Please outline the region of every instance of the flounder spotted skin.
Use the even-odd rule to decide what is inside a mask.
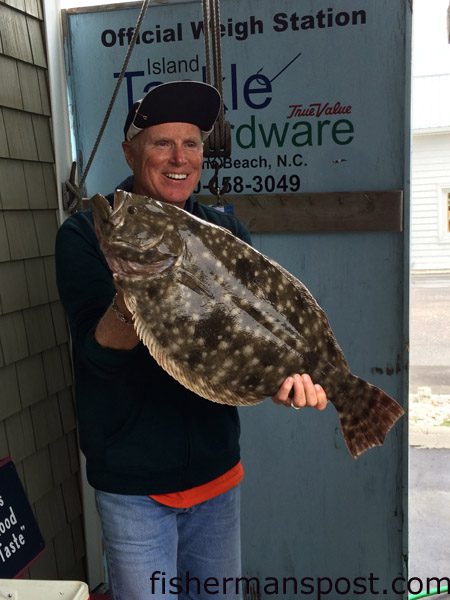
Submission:
[[[95,225],[101,248],[132,313],[137,333],[158,363],[179,382],[201,396],[215,402],[236,405],[251,405],[275,394],[286,377],[293,373],[309,373],[314,381],[320,382],[339,414],[345,440],[351,454],[355,457],[368,448],[383,443],[386,433],[403,413],[402,408],[381,390],[351,374],[344,356],[334,337],[325,314],[305,286],[286,270],[222,228],[205,222],[174,206],[145,197],[120,191],[116,193],[113,211],[103,196],[97,195],[92,200]]]

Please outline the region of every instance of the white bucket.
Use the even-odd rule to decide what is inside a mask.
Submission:
[[[88,587],[85,583],[77,581],[55,581],[33,580],[7,579],[0,579],[0,600],[89,600],[89,592]]]

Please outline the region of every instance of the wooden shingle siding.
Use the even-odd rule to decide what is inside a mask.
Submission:
[[[33,504],[43,496],[49,493],[54,488],[49,449],[47,446],[41,449],[31,453],[26,458],[23,463],[24,469],[24,473],[27,489],[29,499]],[[30,414],[30,425],[32,428],[31,411],[27,410]]]
[[[67,440],[72,473],[76,473],[79,469],[79,455],[77,435],[74,426],[74,428],[67,432]]]
[[[0,315],[44,304],[50,302],[49,306],[52,313],[53,326],[59,345],[69,340],[63,310],[59,302],[52,302],[47,284],[44,259],[39,258],[32,259],[0,262]]]
[[[8,149],[8,153],[7,157],[12,158],[36,161],[39,160],[37,142],[33,127],[33,115],[22,111],[3,108],[3,119],[5,126]]]
[[[49,301],[55,301],[59,300],[58,292],[56,282],[56,278],[55,263],[53,257],[46,257],[43,261],[44,265],[46,280],[49,296]]]
[[[36,513],[39,519],[43,536],[50,539],[54,538],[57,534],[65,528],[66,523],[64,502],[61,487],[53,489],[47,494],[39,499],[36,503]]]
[[[6,226],[4,218],[4,215],[0,213],[0,262],[6,261],[10,260],[11,256],[10,254],[6,231]]]
[[[0,263],[0,314],[12,312],[25,308],[29,306],[28,288],[27,287],[25,266],[23,261],[8,262]]]
[[[0,107],[0,157],[2,156],[9,157],[9,152],[6,134],[6,130],[3,115],[2,109]]]
[[[41,210],[39,211],[32,211],[32,214],[35,228],[38,242],[40,256],[46,256],[53,255],[54,249],[54,242],[58,228],[57,217],[55,210]]]
[[[45,552],[39,557],[39,560],[32,564],[29,570],[32,579],[45,579],[49,580],[53,578],[53,574],[57,571],[57,566],[56,561],[55,550],[53,545],[46,548]]]
[[[51,135],[50,123],[49,119],[39,115],[33,115],[32,119],[34,134],[37,144],[38,159],[42,162],[53,162],[54,159]]]
[[[76,517],[71,523],[72,532],[72,536],[74,541],[74,547],[76,555],[76,560],[79,561],[83,558],[83,554],[82,550],[85,546],[85,542],[83,524],[81,517]]]
[[[43,114],[50,115],[51,113],[49,93],[48,79],[47,75],[47,71],[42,69],[37,69],[38,80],[40,93],[40,99],[42,106],[42,110]]]
[[[35,258],[24,261],[30,306],[36,306],[49,301],[49,293],[46,280],[44,262],[42,258]]]
[[[9,84],[0,86],[0,105],[9,107],[22,108],[22,100],[18,68],[20,63],[13,59],[5,56],[0,56],[0,71],[2,74],[2,80]]]
[[[2,33],[2,37],[3,53],[7,56],[29,63],[33,63],[33,57],[28,30],[26,14],[20,12],[12,7],[2,4],[2,8],[0,12],[0,29]]]
[[[3,359],[5,365],[9,365],[22,359],[29,355],[27,337],[25,329],[25,324],[22,312],[14,312],[0,317],[0,337]]]
[[[63,390],[66,386],[67,382],[64,369],[61,351],[64,347],[54,347],[42,353],[44,366],[44,370],[47,380],[47,385],[49,393],[54,394]]]
[[[25,0],[5,0],[5,4],[9,6],[17,9],[21,11],[25,11]]]
[[[72,386],[72,367],[70,351],[69,344],[65,344],[59,347],[59,348],[63,370],[64,378],[66,386]]]
[[[68,573],[75,562],[75,555],[73,545],[72,534],[70,524],[65,529],[57,534],[54,539],[55,551],[58,572]]]
[[[66,511],[71,521],[75,520],[80,513],[81,509],[81,500],[79,491],[76,479],[74,477],[70,477],[63,482],[62,487],[63,494]]]
[[[58,486],[56,490],[61,493],[60,483],[61,484],[71,476],[70,467],[70,459],[66,437],[60,435],[54,442],[49,444],[51,464],[54,479],[54,483]]]
[[[50,396],[31,407],[31,413],[36,442],[36,446],[38,449],[46,447],[60,438],[62,434],[62,426],[56,396]]]
[[[2,401],[0,404],[0,420],[4,420],[8,417],[17,413],[21,410],[20,394],[16,372],[14,365],[10,365],[0,369],[0,388],[2,391]]]
[[[0,159],[0,180],[2,183],[0,187],[0,208],[7,210],[29,209],[28,195],[27,190],[24,172],[24,166],[22,161],[14,161],[6,159]]]
[[[31,308],[23,311],[24,319],[27,335],[29,350],[29,354],[33,355],[51,349],[53,350],[56,344],[55,332],[54,331],[50,307],[47,303],[43,305]]]
[[[6,435],[10,451],[15,461],[19,462],[34,454],[36,449],[30,409],[24,409],[5,419]]]
[[[58,204],[54,157],[42,4],[40,0],[0,0],[0,81],[4,82],[0,87],[0,431],[0,458],[10,455],[16,466],[46,542],[46,550],[30,567],[25,575],[35,579],[86,579],[84,534],[79,478],[80,471],[76,425],[72,388],[72,374],[68,331],[64,313],[59,301],[55,278],[54,245],[58,224]]]
[[[64,310],[59,302],[55,302],[50,304],[50,308],[52,313],[53,326],[56,338],[56,343],[60,346],[66,343],[68,343],[69,339]]]
[[[40,0],[24,0],[24,11],[28,14],[33,16],[42,21],[43,17],[42,7],[41,4]]]
[[[6,227],[6,234],[9,245],[11,259],[16,260],[27,258],[31,258],[35,256],[39,256],[39,247],[33,215],[30,211],[17,211],[5,211],[4,215]]]
[[[7,442],[5,425],[4,421],[0,420],[0,455],[5,457],[8,453],[8,446]]]
[[[30,42],[33,59],[32,62],[36,65],[43,67],[47,67],[47,63],[45,49],[43,31],[43,23],[39,20],[27,16],[26,19],[27,26]]]
[[[41,89],[39,77],[40,69],[34,66],[19,62],[17,63],[22,101],[24,110],[35,113],[42,114],[44,113],[44,109],[41,94]],[[46,114],[48,110],[48,106],[46,106]]]
[[[57,393],[63,428],[64,433],[68,433],[74,430],[75,426],[75,413],[71,395],[66,387],[65,389]],[[68,445],[69,457],[70,455],[70,445],[69,440],[66,440]]]
[[[47,396],[47,390],[42,357],[39,353],[38,355],[28,357],[25,359],[16,363],[17,375],[22,406],[25,408],[41,400]]]

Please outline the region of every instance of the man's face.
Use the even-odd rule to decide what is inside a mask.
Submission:
[[[148,127],[141,132],[130,142],[123,142],[123,148],[126,159],[134,175],[134,185],[133,192],[144,195],[182,207],[195,188],[200,178],[203,158],[203,146],[199,128],[193,124],[183,123],[167,123]]]

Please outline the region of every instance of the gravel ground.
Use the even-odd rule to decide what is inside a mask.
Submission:
[[[409,413],[409,437],[411,446],[417,446],[433,448],[450,448],[450,395],[444,394],[433,394],[430,387],[419,387],[417,394],[410,394]]]

